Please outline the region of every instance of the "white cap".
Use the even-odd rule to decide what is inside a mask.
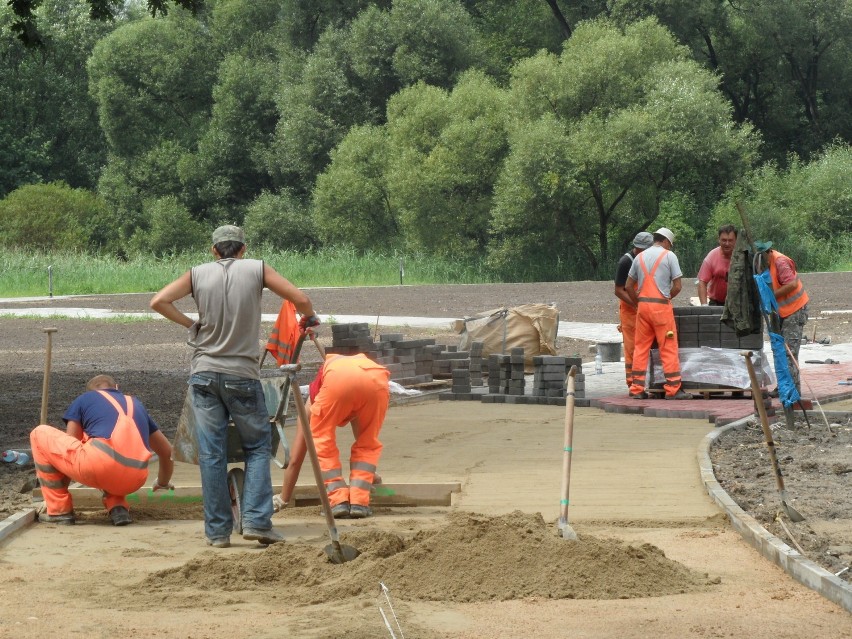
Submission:
[[[662,227],[653,233],[656,235],[659,235],[665,238],[673,245],[674,243],[674,236],[673,232],[669,229],[665,227]]]

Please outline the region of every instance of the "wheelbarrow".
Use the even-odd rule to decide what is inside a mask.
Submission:
[[[287,410],[290,402],[291,376],[276,370],[277,376],[261,378],[271,433],[272,461],[281,469],[287,468],[290,462],[290,450],[283,428],[287,420]],[[173,445],[173,458],[177,461],[198,465],[198,451],[197,428],[189,394],[186,394]],[[245,471],[243,467],[233,467],[228,470],[227,483],[230,495],[234,526],[237,533],[242,533],[242,524],[241,513]],[[227,428],[227,464],[244,464],[245,460],[241,439],[238,430],[233,422],[229,421]],[[303,340],[299,340],[294,351],[293,359],[297,361]]]

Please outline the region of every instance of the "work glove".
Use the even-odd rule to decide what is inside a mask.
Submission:
[[[158,480],[154,482],[151,488],[152,491],[155,492],[159,490],[174,490],[174,486],[170,481],[165,485],[161,485]]]
[[[308,328],[316,327],[321,323],[319,318],[315,315],[305,315],[307,316],[302,316],[299,322],[299,325],[302,332],[306,332]]]

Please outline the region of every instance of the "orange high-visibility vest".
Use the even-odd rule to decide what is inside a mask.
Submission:
[[[810,301],[797,272],[796,277],[796,287],[789,293],[781,297],[776,298],[779,309],[779,315],[783,318],[788,317],[803,307]],[[777,290],[781,285],[778,279],[776,261],[778,257],[789,259],[795,271],[796,267],[795,262],[783,254],[773,249],[768,252],[769,267],[774,289]]]

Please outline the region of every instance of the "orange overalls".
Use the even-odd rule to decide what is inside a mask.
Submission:
[[[631,386],[633,378],[633,357],[635,345],[635,331],[637,319],[637,308],[626,303],[622,300],[619,300],[619,314],[623,343],[623,349],[625,362],[626,382],[628,387]]]
[[[637,257],[644,276],[638,295],[638,306],[635,331],[632,379],[630,395],[644,393],[647,366],[651,348],[656,337],[665,377],[664,385],[666,396],[673,396],[680,390],[681,383],[676,326],[671,301],[660,293],[653,276],[668,252],[664,250],[658,258],[649,273],[644,261],[645,253],[640,253]]]
[[[356,505],[369,506],[370,494],[382,449],[378,436],[389,404],[388,369],[360,354],[354,356],[328,355],[323,366],[322,386],[310,406],[311,430],[315,443],[320,466],[331,506],[346,502]],[[349,486],[343,478],[339,451],[336,442],[336,427],[347,425],[352,420],[356,437],[351,449]]]
[[[129,507],[125,496],[141,488],[148,478],[148,462],[152,455],[146,447],[133,418],[133,402],[131,396],[125,396],[128,408],[126,414],[118,402],[106,392],[98,391],[118,412],[119,416],[110,438],[90,438],[84,434],[82,441],[50,425],[39,425],[31,433],[30,438],[37,475],[48,514],[55,515],[73,512],[73,503],[68,489],[71,479],[87,486],[104,491],[103,502],[108,511],[117,506]]]

